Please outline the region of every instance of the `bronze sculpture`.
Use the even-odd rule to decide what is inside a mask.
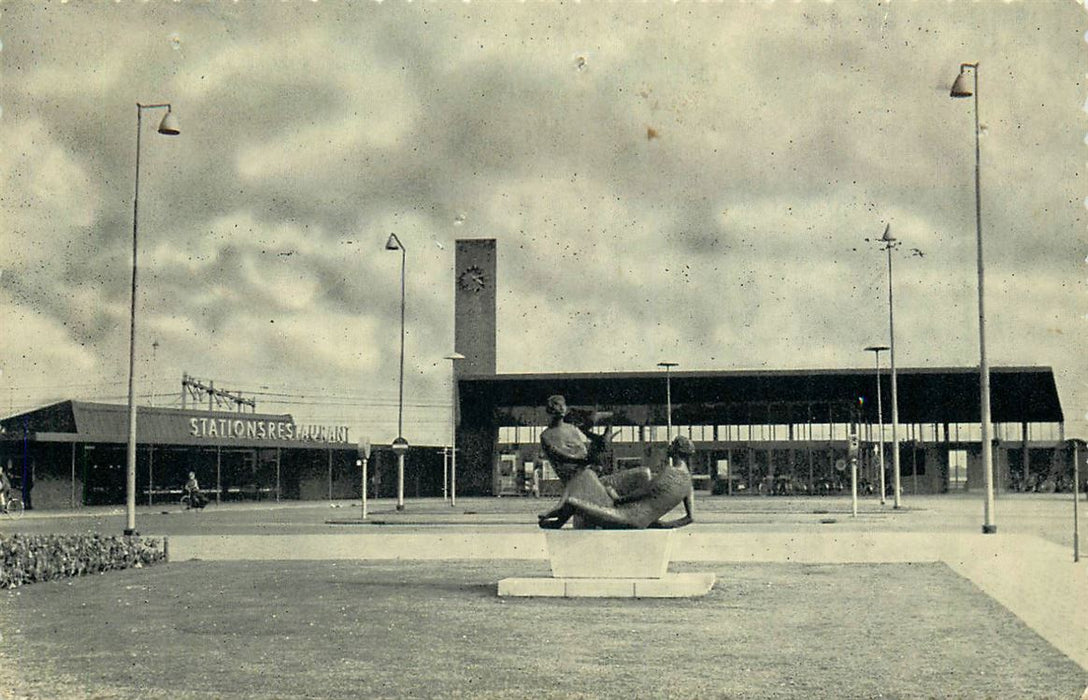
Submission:
[[[541,528],[557,529],[573,518],[573,527],[583,529],[634,529],[680,527],[694,522],[691,477],[686,462],[695,451],[690,439],[678,435],[669,446],[670,462],[654,468],[640,467],[602,476],[597,475],[600,457],[607,449],[609,436],[594,433],[589,428],[590,419],[583,419],[584,426],[580,428],[567,421],[569,412],[563,396],[551,396],[548,401],[549,426],[541,434],[542,451],[552,464],[564,487],[559,503],[538,518]],[[661,521],[662,517],[682,502],[685,508],[685,516],[669,521]]]

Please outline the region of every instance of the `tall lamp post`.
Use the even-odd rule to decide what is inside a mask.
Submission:
[[[444,358],[451,361],[452,386],[451,429],[451,444],[450,501],[451,507],[456,506],[456,465],[457,443],[457,432],[459,409],[459,402],[456,361],[465,359],[464,355],[455,351]]]
[[[671,400],[671,387],[670,368],[678,366],[679,363],[663,361],[656,364],[665,369],[666,379],[666,389],[667,413],[666,417],[667,421],[667,435],[666,444],[671,443],[671,428],[672,424],[671,415],[672,411]]]
[[[978,102],[978,63],[962,63],[949,95],[954,98],[974,97],[975,145],[975,184],[978,299],[980,398],[981,454],[984,472],[985,496],[983,534],[994,534],[997,530],[994,520],[994,487],[991,433],[990,375],[986,351],[984,297],[984,264],[981,213],[980,172],[980,128]],[[973,83],[968,81],[966,69],[971,69]]]
[[[165,135],[178,135],[180,131],[169,103],[144,105],[137,103],[135,182],[133,206],[132,257],[130,312],[129,372],[127,396],[128,410],[128,428],[126,466],[126,525],[123,535],[132,536],[137,534],[135,522],[136,480],[136,427],[137,423],[135,397],[135,357],[137,285],[138,216],[142,112],[146,109],[166,109],[166,113],[157,128],[158,133]]]
[[[895,343],[894,320],[892,251],[900,245],[899,241],[890,234],[890,224],[888,224],[881,239],[875,240],[887,254],[888,276],[889,351],[891,384],[893,463],[893,508],[901,508],[900,465],[898,430],[897,374],[895,360]]]
[[[880,378],[880,362],[879,358],[880,352],[890,350],[889,346],[869,346],[864,349],[874,353],[876,366],[876,379],[877,401],[879,428],[878,438],[879,442],[879,467],[880,471],[879,478],[880,502],[883,506],[886,502],[885,495],[885,469],[884,446],[884,428],[882,408],[882,394]]]
[[[401,275],[400,334],[400,351],[398,393],[398,430],[392,448],[397,456],[398,465],[397,474],[397,497],[396,510],[404,510],[404,461],[405,455],[408,450],[408,442],[403,436],[403,403],[405,336],[405,284],[406,250],[395,233],[391,233],[385,246],[385,250],[400,250],[402,254]]]

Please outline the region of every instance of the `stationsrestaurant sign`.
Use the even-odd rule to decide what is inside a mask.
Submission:
[[[292,420],[212,416],[208,417],[194,416],[188,419],[190,437],[194,438],[315,442],[322,443],[350,443],[348,426],[296,424]]]

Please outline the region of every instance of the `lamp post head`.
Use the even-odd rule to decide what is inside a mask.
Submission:
[[[169,108],[166,114],[163,118],[158,128],[158,133],[172,136],[180,134],[180,130],[177,124],[177,120],[173,115]]]
[[[656,366],[665,368],[668,372],[669,368],[678,366],[678,363],[672,362],[663,361],[656,364],[658,365]]]
[[[462,360],[466,357],[458,352],[454,351],[454,352],[448,355],[443,358],[452,361]]]
[[[391,233],[390,236],[385,245],[385,250],[398,250],[405,251],[405,250],[395,233]]]
[[[977,64],[962,64],[958,75],[951,88],[950,97],[957,98],[971,97],[974,93],[971,84],[968,80],[965,69],[969,67],[973,69],[977,69]]]
[[[891,350],[889,346],[877,345],[873,346],[869,346],[865,348],[865,351],[875,352],[879,357],[879,352]]]
[[[881,239],[880,239],[882,243],[889,244],[894,242],[897,240],[890,234],[890,223],[886,225],[885,230]]]

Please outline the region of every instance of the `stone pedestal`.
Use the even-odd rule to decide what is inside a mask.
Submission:
[[[545,532],[546,545],[553,576],[549,578],[507,578],[498,582],[498,595],[517,597],[598,597],[651,598],[694,597],[704,595],[710,591],[717,579],[713,573],[671,574],[667,572],[674,530],[556,530]]]

